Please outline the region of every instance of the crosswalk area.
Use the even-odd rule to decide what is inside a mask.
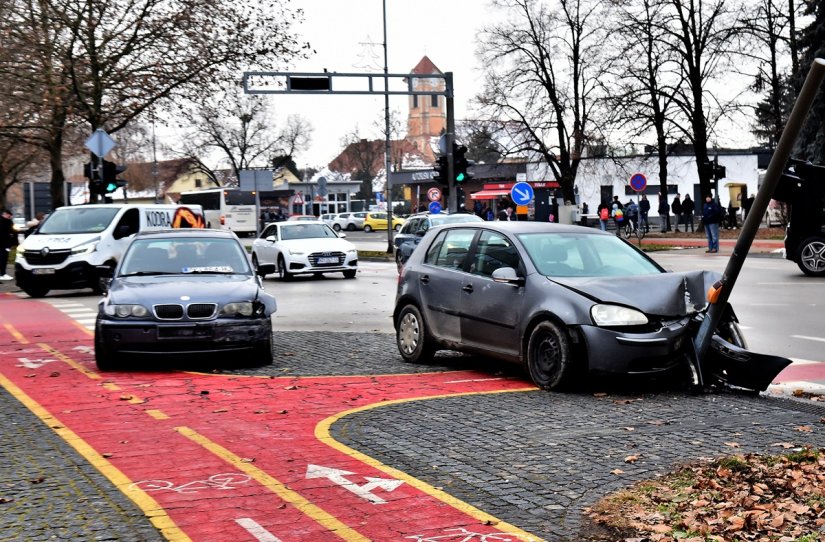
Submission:
[[[46,301],[87,329],[94,331],[97,309],[91,309],[78,302],[74,302],[67,300],[55,298],[56,299],[46,299]]]

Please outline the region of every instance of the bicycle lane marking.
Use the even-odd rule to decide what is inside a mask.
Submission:
[[[431,531],[434,536],[447,528],[473,527],[474,531],[493,533],[502,532],[457,509],[447,514],[442,502],[408,483],[388,492],[367,479],[386,476],[373,467],[320,443],[313,432],[316,423],[339,411],[400,395],[408,397],[456,394],[455,373],[388,377],[341,377],[306,379],[279,379],[205,375],[140,373],[107,375],[108,382],[94,383],[93,392],[104,399],[104,409],[85,404],[78,410],[66,408],[77,405],[79,385],[72,381],[70,399],[59,389],[67,386],[34,386],[42,401],[61,413],[61,422],[70,426],[97,451],[113,450],[108,460],[124,470],[132,480],[160,480],[159,487],[171,478],[178,487],[199,482],[222,499],[192,497],[193,493],[157,490],[153,497],[170,512],[180,527],[195,538],[238,540],[243,538],[225,524],[239,519],[236,509],[258,511],[263,517],[250,518],[284,540],[305,539],[310,532],[313,540],[322,540],[336,533],[347,534],[346,526],[319,523],[319,514],[340,518],[371,538],[383,540],[398,538],[402,530],[414,535]],[[379,507],[327,478],[306,478],[310,465],[318,465],[354,473],[352,484],[362,489],[372,483],[371,490],[388,503]],[[245,465],[268,494],[262,497],[260,486],[219,489],[202,482],[228,470],[226,462],[241,471]],[[463,373],[469,392],[485,393],[499,389],[524,389],[524,382],[471,378],[478,373]],[[188,438],[199,435],[189,446],[175,439],[173,455],[166,440],[159,436],[174,430]],[[52,325],[51,343],[65,339],[68,346],[76,343],[75,339],[59,336]],[[78,365],[82,368],[93,365],[87,349]],[[89,384],[80,369],[66,373]],[[294,517],[292,510],[312,516],[313,522]],[[285,500],[279,498],[273,487],[287,491]],[[518,539],[534,539],[525,532]],[[23,384],[34,383],[23,375]],[[226,499],[239,505],[225,506]],[[127,494],[135,489],[121,487]],[[431,524],[439,524],[434,533]]]

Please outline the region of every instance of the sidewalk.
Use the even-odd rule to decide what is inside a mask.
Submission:
[[[642,248],[647,244],[667,245],[676,248],[707,248],[707,239],[703,233],[682,233],[670,232],[662,233],[651,231],[642,239]],[[775,239],[755,238],[748,253],[775,253],[779,255],[784,254],[784,239]],[[721,252],[730,252],[736,245],[738,238],[738,234],[741,230],[723,230],[720,234],[719,244]]]

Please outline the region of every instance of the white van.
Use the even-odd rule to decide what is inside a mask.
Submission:
[[[91,288],[98,294],[105,290],[106,278],[112,273],[104,272],[104,265],[113,270],[123,254],[131,239],[138,231],[179,227],[203,227],[202,208],[198,206],[119,204],[91,204],[58,208],[44,219],[34,233],[28,236],[18,248],[15,263],[15,277],[17,286],[31,297],[44,297],[51,289],[72,289]]]

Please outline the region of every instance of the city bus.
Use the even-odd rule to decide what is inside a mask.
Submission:
[[[179,203],[184,205],[197,204],[202,206],[206,227],[210,228],[230,230],[240,236],[256,234],[256,217],[255,193],[242,191],[238,188],[215,188],[194,191],[182,192]]]

